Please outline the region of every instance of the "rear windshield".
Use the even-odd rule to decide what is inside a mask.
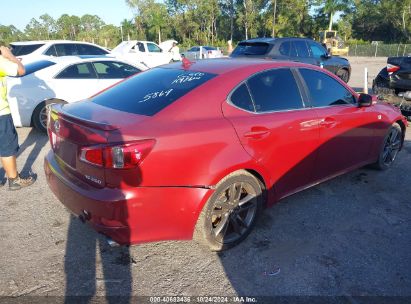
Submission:
[[[254,43],[246,42],[242,42],[238,44],[238,45],[234,50],[231,55],[233,57],[237,56],[250,55],[265,55],[269,50],[270,45],[268,43],[260,42],[252,42]]]
[[[27,55],[33,52],[45,44],[39,44],[21,45],[15,45],[11,44],[13,56],[20,56]]]
[[[129,79],[94,97],[92,101],[100,105],[125,112],[149,116],[152,116],[192,90],[216,76],[217,75],[202,72],[186,71],[177,69],[155,68],[135,76]]]
[[[42,61],[37,61],[24,65],[25,69],[25,74],[22,76],[25,76],[38,71],[42,69],[46,68],[55,64],[56,63],[46,60],[40,60]]]
[[[217,48],[209,46],[204,46],[203,48],[207,50],[217,50]]]

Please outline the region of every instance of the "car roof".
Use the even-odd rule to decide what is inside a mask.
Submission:
[[[275,41],[280,40],[289,40],[287,39],[294,40],[308,40],[312,41],[312,39],[311,38],[303,37],[279,37],[275,38],[267,37],[261,37],[259,38],[254,38],[246,40],[241,41],[240,43],[244,43],[263,42],[273,44]]]
[[[134,66],[138,68],[142,68],[144,67],[140,64],[136,63],[130,63],[130,62],[119,59],[113,56],[95,55],[97,56],[89,55],[86,55],[82,56],[70,56],[52,57],[47,59],[43,59],[36,61],[31,62],[35,65],[36,62],[47,61],[53,62],[59,65],[69,64],[74,63],[88,62],[103,61],[115,61],[120,62]]]
[[[312,65],[292,61],[278,60],[269,59],[251,58],[233,58],[227,57],[229,58],[203,59],[198,61],[194,60],[190,61],[192,63],[186,65],[182,62],[178,62],[166,65],[160,68],[174,68],[196,72],[202,72],[214,74],[224,74],[233,71],[243,69],[258,67],[264,68],[287,67],[303,67],[318,68]]]
[[[37,40],[35,41],[22,41],[12,42],[9,44],[14,45],[24,45],[43,44],[62,43],[71,43],[82,44],[97,45],[92,43],[82,41],[64,40]],[[102,46],[96,45],[100,47]]]

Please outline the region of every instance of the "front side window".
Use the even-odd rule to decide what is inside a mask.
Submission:
[[[326,53],[325,49],[321,46],[313,42],[310,42],[309,45],[309,47],[314,58],[320,58],[326,55]]]
[[[128,77],[140,72],[140,70],[130,65],[124,63],[112,61],[101,61],[97,62],[93,62],[93,65],[97,73],[99,79],[120,79]]]
[[[75,64],[70,66],[66,68],[62,71],[55,77],[58,79],[90,79],[97,78],[97,77],[94,72],[93,68],[90,63],[82,63],[80,64]]]
[[[147,43],[147,47],[149,52],[161,52],[161,49],[156,45],[151,43]]]
[[[352,93],[336,80],[322,72],[308,69],[300,69],[300,72],[308,88],[311,102],[314,107],[321,107],[339,105],[356,104],[356,100]]]
[[[289,69],[276,69],[260,73],[252,77],[248,80],[248,84],[255,106],[257,112],[278,111],[284,110],[299,109],[304,107],[299,89],[292,73]]]

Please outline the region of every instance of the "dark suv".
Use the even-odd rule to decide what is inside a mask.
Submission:
[[[240,42],[230,56],[233,57],[254,57],[269,58],[283,60],[290,60],[321,66],[340,77],[343,81],[348,82],[350,77],[351,69],[349,61],[344,58],[336,56],[331,56],[322,45],[308,38],[255,38]]]

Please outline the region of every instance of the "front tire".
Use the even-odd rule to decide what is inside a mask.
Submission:
[[[196,226],[194,238],[207,246],[214,251],[222,251],[233,247],[238,244],[246,238],[254,227],[256,221],[262,210],[264,200],[263,197],[263,186],[259,180],[245,170],[240,170],[229,175],[219,182],[213,195],[209,198],[200,215]]]
[[[45,103],[44,101],[39,104],[38,104],[33,112],[32,119],[32,123],[36,129],[37,128],[40,131],[44,133],[48,132],[47,131],[47,116],[46,101]]]
[[[390,128],[387,133],[384,139],[377,162],[373,164],[374,168],[381,170],[385,170],[391,167],[398,153],[401,148],[403,139],[401,127],[395,122]]]
[[[67,102],[61,99],[53,98],[54,99],[49,99],[44,101],[37,105],[33,112],[31,120],[32,120],[32,125],[40,131],[46,133],[47,133],[47,106],[54,104],[66,104]]]

